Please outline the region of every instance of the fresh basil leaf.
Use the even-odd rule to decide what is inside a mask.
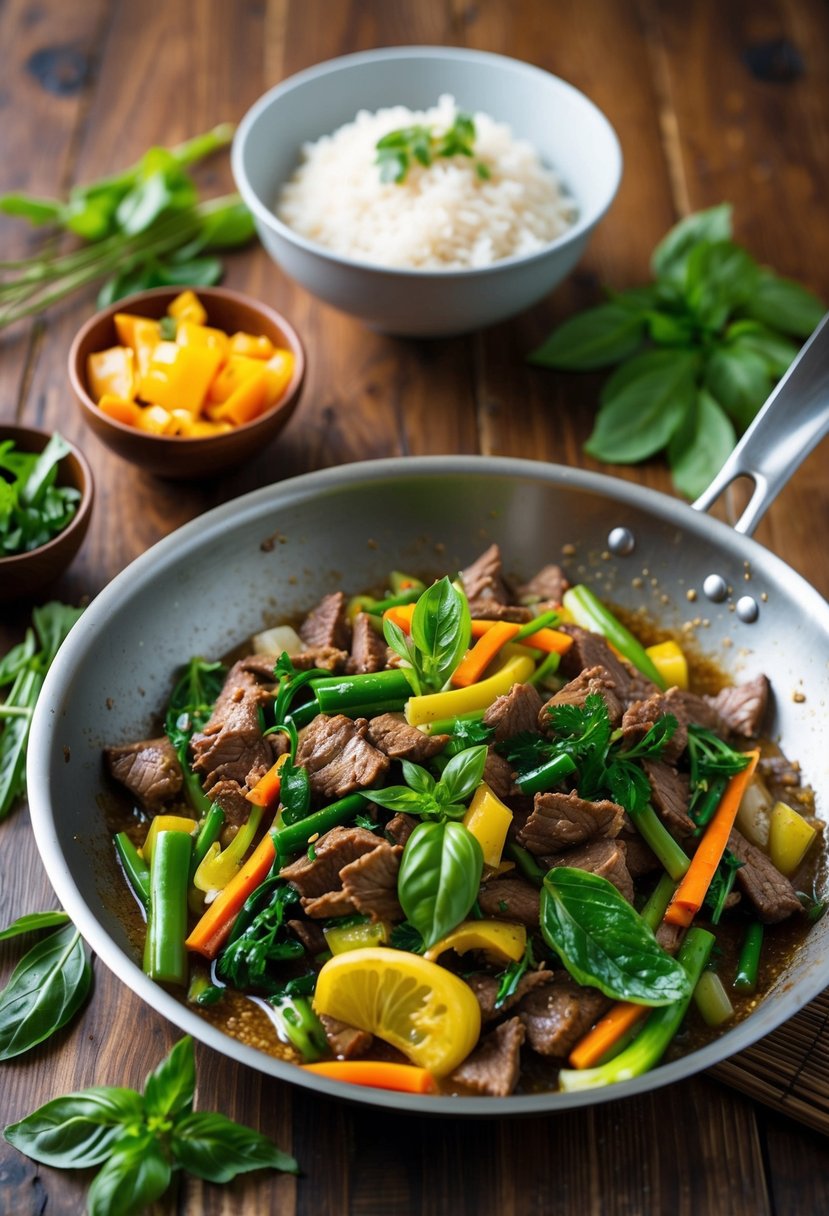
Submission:
[[[401,765],[405,782],[411,789],[420,794],[431,795],[435,788],[435,780],[426,769],[410,761],[404,759]]]
[[[36,652],[35,635],[33,630],[29,628],[24,636],[24,640],[11,648],[0,660],[0,688],[12,683],[25,667]],[[5,484],[0,477],[0,488]]]
[[[595,458],[614,463],[633,463],[653,455],[665,446],[679,427],[694,401],[697,358],[693,352],[679,351],[653,351],[637,357],[624,367],[624,378],[617,372],[610,380],[616,382],[616,391],[611,393],[611,383],[607,386],[593,432],[584,449]]]
[[[704,327],[717,331],[722,328],[731,312],[750,298],[756,288],[760,269],[747,251],[729,241],[699,243],[688,255],[683,292],[689,310]]]
[[[172,1167],[154,1133],[145,1128],[132,1135],[125,1136],[115,1144],[109,1158],[90,1184],[87,1200],[87,1216],[136,1216],[164,1194],[172,1179]]]
[[[613,999],[631,1001],[650,1006],[668,1005],[689,996],[689,983],[684,969],[657,942],[653,933],[613,884],[601,876],[570,867],[555,867],[546,876],[541,890],[540,923],[544,940],[560,957],[569,973],[578,983],[597,988]]]
[[[732,231],[732,207],[728,204],[722,204],[688,216],[675,225],[655,248],[651,260],[651,268],[656,278],[684,279],[685,266],[688,256],[695,246],[704,241],[719,241],[731,239]]]
[[[176,286],[196,288],[214,285],[222,280],[223,266],[219,258],[193,258],[189,260],[171,260],[158,263],[155,276],[158,286]]]
[[[733,347],[720,347],[711,354],[705,372],[705,386],[726,411],[739,431],[745,430],[751,422],[771,391],[771,380],[763,359],[752,351]]]
[[[776,379],[785,373],[798,352],[798,346],[789,339],[756,321],[742,320],[730,324],[725,334],[726,345],[739,349],[751,351],[762,359],[770,376]]]
[[[459,752],[453,755],[443,770],[439,784],[445,794],[445,802],[450,803],[462,803],[478,788],[482,780],[488,752],[486,745],[478,745]]]
[[[470,611],[466,597],[453,586],[448,577],[444,576],[423,592],[417,601],[411,623],[411,637],[419,653],[422,676],[429,687],[439,688],[453,671],[468,647],[471,633]]]
[[[629,356],[639,349],[645,337],[645,327],[643,317],[622,304],[610,302],[588,310],[570,319],[557,328],[545,342],[528,356],[530,363],[566,370],[585,370],[608,366]]]
[[[225,1183],[242,1173],[268,1167],[285,1172],[298,1173],[298,1166],[296,1160],[276,1147],[271,1140],[250,1128],[236,1123],[219,1113],[193,1112],[177,1121],[173,1131],[172,1150],[176,1163],[198,1177],[214,1183]]]
[[[83,609],[64,604],[57,601],[51,601],[46,604],[34,608],[32,612],[32,620],[42,650],[41,661],[45,669],[50,666],[58,650],[72,628],[82,615]]]
[[[248,243],[255,235],[256,230],[252,215],[244,203],[240,200],[208,213],[203,219],[198,248],[194,246],[187,256],[193,257],[197,252],[231,248]]]
[[[163,1118],[191,1111],[195,1088],[195,1064],[193,1042],[191,1036],[185,1036],[177,1042],[169,1054],[146,1079],[144,1099],[148,1115]]]
[[[64,213],[64,204],[58,200],[42,199],[20,193],[8,193],[0,197],[0,213],[24,219],[36,226],[60,222]]]
[[[477,896],[483,865],[483,855],[477,839],[460,823],[449,821],[423,822],[416,826],[405,846],[398,876],[398,897],[408,920],[420,933],[428,949],[466,917]]]
[[[44,1040],[67,1023],[81,1006],[89,991],[92,973],[80,935],[72,924],[68,924],[33,947],[20,961],[14,970],[7,986],[0,994],[0,1060],[6,1060],[23,1053]]]
[[[699,389],[696,402],[671,440],[668,449],[668,460],[671,467],[673,482],[677,490],[692,500],[698,497],[712,481],[737,442],[733,425],[725,412],[707,390]]]
[[[26,933],[66,924],[70,921],[68,915],[60,910],[54,910],[27,914],[13,922],[5,929],[0,932],[0,941],[7,940]]]
[[[610,291],[609,296],[612,303],[631,311],[644,318],[645,314],[658,305],[659,301],[657,286],[645,286],[637,288],[631,288],[620,292]]]
[[[659,345],[672,347],[693,346],[694,342],[694,324],[690,317],[659,310],[651,310],[647,315],[647,324],[648,332],[652,340]]]
[[[379,805],[396,812],[405,812],[417,815],[424,813],[424,809],[432,813],[436,812],[437,808],[433,797],[416,791],[405,786],[395,786],[379,790],[366,791],[366,796]]]
[[[741,308],[742,315],[761,322],[777,330],[805,339],[810,335],[824,315],[825,306],[819,298],[794,281],[778,276],[767,270],[761,270],[754,292]]]
[[[156,171],[137,183],[135,187],[121,200],[116,211],[116,219],[121,230],[128,236],[133,236],[145,231],[158,218],[171,202],[172,192],[162,171]]]
[[[98,1087],[65,1095],[48,1102],[17,1123],[7,1126],[4,1133],[5,1139],[18,1150],[37,1162],[57,1168],[85,1168],[99,1164],[108,1157],[113,1145],[124,1133],[125,1127],[140,1125],[144,1117],[144,1105],[140,1095],[130,1088]]]

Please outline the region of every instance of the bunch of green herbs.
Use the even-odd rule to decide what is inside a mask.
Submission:
[[[603,386],[596,423],[585,449],[592,457],[612,463],[633,464],[665,451],[677,491],[693,499],[709,484],[799,350],[797,340],[808,337],[823,315],[824,305],[806,289],[764,267],[732,239],[732,208],[724,204],[685,218],[657,246],[650,261],[654,282],[641,288],[609,293],[608,301],[565,322],[529,357],[534,364],[564,370],[592,370],[619,365]]]
[[[412,165],[416,162],[427,169],[438,158],[448,159],[458,156],[469,158],[475,157],[474,145],[476,133],[473,117],[459,111],[450,127],[441,133],[423,123],[397,129],[380,138],[376,144],[376,163],[379,168],[381,181],[399,184],[404,182]],[[477,175],[483,180],[487,180],[491,175],[489,168],[483,161],[477,160],[475,167]]]
[[[59,463],[71,450],[69,444],[56,432],[51,437],[42,453],[32,453],[18,450],[12,439],[0,443],[0,557],[30,552],[49,542],[64,529],[75,515],[81,493],[74,487],[57,485]]]

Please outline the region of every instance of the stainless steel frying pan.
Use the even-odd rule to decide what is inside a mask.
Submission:
[[[797,574],[747,536],[795,466],[829,430],[829,332],[823,324],[706,495],[694,507],[703,509],[740,472],[754,477],[755,495],[735,530],[670,497],[599,475],[526,461],[461,457],[384,460],[331,469],[268,487],[225,505],[175,532],[133,563],[96,598],[63,647],[46,681],[32,725],[28,779],[32,821],[41,855],[59,899],[98,956],[135,992],[185,1032],[275,1078],[378,1106],[438,1113],[496,1115],[550,1111],[626,1096],[678,1080],[748,1046],[783,1022],[829,984],[829,917],[822,919],[753,1016],[704,1049],[609,1090],[460,1100],[401,1095],[324,1081],[227,1038],[144,976],[110,899],[118,880],[98,806],[102,788],[101,747],[145,736],[170,690],[173,670],[194,653],[219,656],[262,627],[297,615],[327,591],[341,586],[352,591],[381,583],[390,568],[439,573],[459,569],[493,540],[500,542],[512,574],[527,577],[545,562],[564,559],[572,577],[589,582],[609,600],[682,631],[739,681],[763,670],[771,677],[776,697],[772,730],[818,791],[818,810],[829,815],[829,748],[825,744],[829,698],[829,604]]]

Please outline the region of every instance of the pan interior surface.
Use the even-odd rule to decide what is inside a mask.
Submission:
[[[524,461],[447,457],[368,462],[300,477],[247,495],[188,524],[139,558],[91,603],[51,670],[32,725],[28,779],[33,825],[47,871],[58,897],[94,950],[123,981],[184,1031],[269,1075],[353,1100],[421,1112],[490,1115],[552,1111],[628,1095],[682,1078],[747,1046],[789,1017],[829,984],[829,918],[819,922],[756,1012],[723,1037],[634,1081],[603,1090],[467,1099],[399,1095],[321,1080],[230,1039],[145,977],[110,894],[120,880],[104,828],[102,747],[148,737],[172,687],[174,671],[193,654],[219,658],[265,626],[297,618],[327,592],[341,588],[350,594],[383,586],[388,570],[400,568],[429,576],[458,571],[493,541],[501,546],[507,575],[526,579],[548,561],[564,565],[572,581],[588,581],[602,597],[632,613],[642,613],[712,659],[736,682],[765,671],[776,694],[770,732],[818,792],[818,813],[826,817],[829,765],[824,722],[829,693],[829,605],[799,576],[751,540],[665,496],[602,476]],[[719,605],[705,599],[702,583],[712,572],[720,575],[732,593]],[[612,553],[607,537],[617,527],[628,528],[636,544],[625,557]],[[760,617],[751,625],[740,620],[734,604],[747,593],[757,602]]]

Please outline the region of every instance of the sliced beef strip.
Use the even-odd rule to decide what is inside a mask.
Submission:
[[[279,656],[275,654],[258,652],[248,656],[239,661],[240,668],[254,676],[261,684],[273,684],[277,682],[274,673],[274,669]]]
[[[661,754],[663,759],[668,762],[676,761],[683,753],[687,745],[687,734],[688,720],[687,711],[680,690],[671,687],[666,693],[658,692],[646,699],[633,702],[626,710],[621,722],[622,742],[624,746],[629,747],[639,742],[663,715],[671,714],[677,719],[677,728],[663,749]]]
[[[342,715],[331,716],[320,714],[301,732],[296,757],[297,764],[308,771],[312,795],[317,798],[337,800],[355,791],[373,786],[390,766],[389,758],[366,740],[368,725],[367,719],[352,720]]]
[[[257,680],[253,673],[245,669],[244,660],[232,665],[210,718],[201,733],[194,735],[191,744],[194,771],[203,775],[203,786],[208,795],[215,783],[224,778],[232,779],[244,786],[253,770],[260,774],[272,764],[272,752],[261,731],[259,709],[270,694]]]
[[[321,647],[330,647],[348,651],[350,638],[346,613],[346,597],[342,591],[336,591],[325,596],[308,615],[299,628],[299,636],[308,649],[317,649]]]
[[[467,1058],[451,1075],[451,1081],[477,1093],[498,1097],[503,1097],[513,1092],[517,1083],[520,1070],[520,1052],[526,1033],[525,1027],[520,1018],[516,1016],[503,1023],[482,1038]]]
[[[210,787],[209,797],[212,801],[218,803],[225,815],[225,827],[238,828],[247,822],[252,810],[252,805],[246,798],[246,787],[241,786],[237,781],[231,778],[221,778]]]
[[[314,898],[340,889],[340,870],[378,846],[379,841],[372,831],[356,827],[335,827],[323,835],[315,844],[315,855],[313,860],[304,855],[281,870],[279,876],[291,882],[303,898]]]
[[[655,936],[658,943],[669,954],[674,955],[678,950],[687,929],[683,926],[671,924],[663,920],[659,925],[656,931]]]
[[[308,920],[295,919],[287,921],[287,928],[312,957],[325,953],[328,948],[321,926],[314,922]]]
[[[503,578],[501,553],[498,544],[492,544],[479,558],[461,572],[461,580],[468,599],[472,616],[483,619],[503,619],[521,622],[529,621],[534,616],[530,609],[511,603],[509,591]]]
[[[516,598],[522,603],[531,604],[537,615],[551,608],[560,606],[565,592],[570,586],[570,582],[561,567],[555,564],[547,564],[528,581],[516,589]]]
[[[478,902],[484,916],[500,920],[516,921],[532,929],[537,929],[539,922],[539,891],[534,887],[520,878],[497,878],[479,887]]]
[[[696,826],[688,813],[690,798],[690,781],[687,774],[680,773],[672,766],[660,760],[643,759],[642,765],[651,787],[652,799],[653,804],[663,822],[674,837],[681,840],[693,834]]]
[[[399,845],[390,845],[385,839],[378,839],[374,850],[365,854],[341,869],[340,876],[343,892],[357,911],[370,917],[372,922],[392,922],[402,920],[404,916],[397,897],[397,881],[403,847]]]
[[[556,973],[551,984],[527,995],[517,1007],[517,1013],[526,1028],[528,1045],[539,1055],[563,1060],[592,1025],[610,1008],[612,1002],[596,989],[578,985],[567,973]]]
[[[403,813],[396,813],[386,825],[384,831],[385,836],[394,844],[405,846],[412,832],[419,821],[413,816]]]
[[[624,828],[619,838],[623,842],[625,849],[625,860],[627,868],[634,882],[639,878],[662,869],[662,864],[631,823],[629,833]]]
[[[801,904],[791,883],[761,850],[752,844],[734,828],[729,837],[728,848],[743,864],[736,872],[736,883],[754,907],[760,920],[766,923],[776,923],[801,910]]]
[[[490,746],[488,750],[483,773],[483,780],[497,797],[503,801],[521,795],[515,783],[512,766]]]
[[[405,759],[421,764],[443,750],[450,737],[445,734],[428,735],[407,723],[403,714],[396,712],[388,712],[377,716],[369,720],[366,736],[371,744],[392,759]]]
[[[299,671],[305,671],[316,668],[335,674],[340,674],[346,670],[349,660],[349,652],[345,649],[326,645],[306,649],[299,653],[291,656],[291,661],[295,669]]]
[[[616,694],[614,681],[606,668],[598,665],[581,672],[541,706],[538,716],[536,729],[549,734],[551,726],[550,710],[558,706],[573,705],[582,709],[589,695],[601,695],[606,705],[611,726],[615,728],[621,720],[623,711],[621,702]]]
[[[374,673],[385,667],[386,642],[375,630],[368,614],[361,612],[355,616],[352,625],[351,651],[347,666],[350,672],[359,673]]]
[[[473,973],[466,977],[466,983],[472,988],[481,1009],[481,1015],[484,1023],[496,1019],[519,1003],[526,994],[541,986],[551,983],[555,973],[545,969],[526,972],[519,981],[515,992],[504,1000],[501,1006],[496,1008],[496,1001],[500,983],[497,977],[484,973]]]
[[[513,685],[509,692],[497,698],[487,709],[483,719],[484,725],[494,729],[494,742],[502,742],[519,733],[536,730],[538,717],[542,702],[539,693],[533,685],[525,683],[518,683]]]
[[[769,704],[770,686],[767,677],[762,674],[743,684],[723,688],[710,702],[715,711],[725,722],[731,733],[748,738],[753,738],[760,734]]]
[[[619,658],[603,637],[575,625],[563,624],[558,628],[574,638],[573,644],[562,657],[559,671],[569,679],[573,679],[586,669],[601,667],[607,672],[616,694],[624,706],[658,691],[657,687]]]
[[[356,909],[349,897],[341,890],[334,890],[313,898],[302,898],[301,903],[305,914],[311,918],[325,920],[355,915]]]
[[[685,721],[699,726],[725,737],[728,733],[727,726],[714,707],[710,699],[686,690],[673,689],[676,704],[682,706]]]
[[[336,1058],[344,1060],[358,1058],[365,1055],[373,1045],[374,1038],[370,1032],[354,1028],[339,1020],[323,1014],[320,1019],[330,1047]]]
[[[623,808],[610,800],[590,801],[580,798],[577,793],[550,792],[535,794],[533,811],[518,834],[518,842],[537,856],[559,853],[599,837],[616,837],[621,829],[624,816]]]
[[[129,745],[108,747],[104,751],[104,759],[110,775],[124,786],[146,812],[153,815],[180,793],[183,783],[182,772],[175,750],[166,735],[155,739],[140,741]]]
[[[634,891],[632,879],[626,863],[625,845],[621,840],[596,840],[578,848],[543,859],[548,867],[561,866],[578,868],[608,879],[629,902],[633,902]]]

